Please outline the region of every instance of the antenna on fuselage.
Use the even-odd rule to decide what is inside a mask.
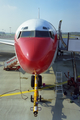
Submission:
[[[40,8],[38,8],[38,19],[40,19]]]

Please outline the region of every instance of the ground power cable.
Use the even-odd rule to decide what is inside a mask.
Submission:
[[[19,75],[20,85],[20,90],[22,99],[26,100],[27,99],[28,99],[28,97],[22,93],[21,86],[21,76],[19,71]],[[26,98],[22,97],[25,96]]]
[[[16,89],[2,93],[1,95],[0,93],[0,100],[3,96],[3,95],[11,93],[16,91],[20,91],[22,99],[26,100],[28,97],[22,93],[21,86],[21,80],[20,73],[19,71],[19,75],[20,85],[20,89]],[[25,96],[26,96],[26,98],[22,97]]]

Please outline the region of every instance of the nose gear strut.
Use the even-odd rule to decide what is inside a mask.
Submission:
[[[35,74],[35,76],[33,76],[34,88],[34,95],[33,99],[31,94],[31,102],[34,102],[34,106],[32,107],[31,108],[31,112],[33,109],[33,113],[36,118],[39,110],[40,111],[41,111],[41,107],[38,107],[38,100],[42,101],[41,100],[41,95],[39,99],[38,86],[39,86],[39,88],[42,84],[42,77],[39,75]],[[31,82],[32,82],[32,81],[31,80]],[[38,84],[39,84],[39,85],[38,85]]]

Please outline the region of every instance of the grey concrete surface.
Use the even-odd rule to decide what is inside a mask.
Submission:
[[[69,93],[65,99],[63,99],[55,98],[55,93],[54,89],[48,89],[42,90],[38,93],[44,98],[43,102],[39,102],[39,104],[38,106],[42,108],[42,110],[38,112],[38,116],[35,118],[32,111],[30,111],[30,107],[33,107],[33,103],[30,102],[30,96],[33,95],[33,92],[25,93],[25,94],[21,96],[21,94],[15,95],[11,95],[11,93],[16,93],[20,92],[20,88],[22,92],[23,91],[32,90],[31,85],[30,87],[31,81],[31,75],[26,73],[24,76],[23,74],[16,71],[4,71],[3,68],[3,62],[8,59],[14,56],[14,48],[10,46],[6,45],[0,44],[0,94],[10,94],[10,95],[2,97],[0,97],[0,120],[80,120],[80,104],[78,100],[75,100],[74,103],[70,103],[70,94],[69,90],[68,93]],[[65,76],[64,77],[64,72],[66,72],[66,74],[69,70],[71,77],[73,74],[72,64],[71,61],[65,62],[62,61],[63,58],[70,58],[70,55],[66,55],[68,56],[58,56],[54,64],[49,70],[42,74],[43,83],[49,84],[52,85],[55,83],[55,75],[56,71],[59,72],[61,71],[63,75],[63,81],[65,81],[67,80]],[[80,72],[80,62],[78,59],[77,61],[77,73],[79,76]],[[26,77],[26,79],[21,79],[20,81],[20,77]],[[21,88],[20,86],[21,83]]]

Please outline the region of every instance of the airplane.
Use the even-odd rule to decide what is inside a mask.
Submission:
[[[31,94],[31,102],[34,102],[33,112],[35,117],[37,116],[38,112],[38,100],[42,101],[41,100],[41,95],[39,98],[38,89],[38,88],[42,86],[42,77],[43,76],[39,75],[51,67],[54,62],[56,58],[58,47],[58,41],[56,29],[54,27],[51,23],[45,20],[41,19],[32,19],[30,20],[29,20],[20,25],[20,26],[17,30],[15,34],[14,41],[15,42],[8,40],[0,40],[1,43],[10,44],[8,45],[13,45],[15,46],[15,50],[17,57],[17,58],[22,69],[28,73],[32,74],[31,79],[31,87],[35,88],[34,89],[34,96],[33,98]],[[60,20],[59,31],[60,33],[60,28],[62,20],[61,22]]]

